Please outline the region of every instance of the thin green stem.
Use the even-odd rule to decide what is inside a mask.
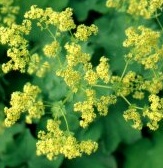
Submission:
[[[33,54],[38,50],[40,46],[38,45],[36,46],[30,50],[30,54],[32,55]]]
[[[121,94],[120,96],[125,100],[127,104],[131,106],[131,104],[126,97]]]
[[[96,87],[108,89],[112,89],[112,87],[111,86],[99,85],[93,85],[91,86]]]
[[[46,28],[47,30],[54,40],[56,40],[56,37],[55,36],[49,28]]]
[[[74,36],[70,30],[69,32],[72,38],[72,41],[77,42],[79,41],[74,37]]]
[[[62,109],[61,111],[62,115],[65,121],[66,127],[68,132],[70,132],[69,126],[65,115]],[[45,105],[43,106],[51,107],[53,105],[48,104],[50,105]],[[66,100],[67,99],[63,100],[66,101]],[[49,114],[51,114],[50,112]]]
[[[72,92],[69,92],[65,99],[61,102],[64,104],[65,104],[72,95]]]
[[[155,77],[157,78],[158,77],[155,71],[154,70],[153,68],[152,71]]]
[[[60,59],[58,53],[56,56],[58,60],[60,67],[62,67],[62,63]]]
[[[156,11],[156,20],[160,27],[163,32],[163,27],[159,19],[158,20],[158,15]]]
[[[144,108],[136,106],[135,108],[140,110],[144,110],[142,109]]]
[[[64,104],[65,104],[72,95],[72,92],[69,92],[65,99],[61,102]],[[69,126],[65,115],[62,110],[62,114],[66,124],[67,129],[68,133],[69,131],[70,133]]]
[[[56,37],[49,28],[46,28],[47,30],[54,40],[56,40]],[[60,67],[62,67],[62,64],[58,54],[56,56],[58,60]],[[56,29],[56,31],[57,31],[57,30]]]
[[[70,132],[69,126],[65,115],[61,109],[63,117],[65,121],[66,127],[68,132]]]
[[[126,97],[121,94],[120,96],[124,99],[126,103],[130,106],[132,105]],[[143,110],[143,108],[138,106],[135,106],[136,109]]]
[[[124,76],[126,72],[129,62],[128,60],[125,65],[124,69],[121,76],[120,80],[122,80],[122,79]]]

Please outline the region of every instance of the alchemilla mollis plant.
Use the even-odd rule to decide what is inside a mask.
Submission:
[[[76,23],[73,14],[73,8],[67,7],[61,11],[57,11],[50,7],[43,8],[36,5],[32,5],[29,10],[24,13],[22,21],[18,23],[17,18],[19,14],[20,6],[15,6],[13,0],[6,1],[0,0],[0,14],[0,44],[6,47],[7,61],[2,64],[2,70],[4,74],[10,73],[14,71],[33,77],[34,80],[27,81],[21,90],[15,91],[11,94],[9,103],[4,108],[5,117],[3,124],[7,127],[12,127],[17,123],[22,121],[29,125],[33,123],[37,125],[41,120],[46,118],[46,127],[37,131],[36,153],[38,156],[44,155],[50,160],[55,159],[61,155],[69,159],[90,155],[98,150],[98,142],[92,138],[78,137],[78,131],[85,130],[89,130],[92,124],[96,124],[99,118],[109,116],[110,111],[110,107],[115,108],[119,101],[123,101],[127,104],[121,114],[126,122],[129,122],[133,129],[141,130],[144,126],[151,130],[158,130],[163,117],[163,99],[161,95],[163,87],[163,55],[162,34],[163,28],[159,16],[162,14],[163,0],[107,0],[106,5],[109,9],[128,15],[128,22],[133,23],[133,25],[126,28],[125,32],[125,38],[122,44],[127,52],[122,56],[125,64],[121,73],[113,73],[109,55],[101,55],[97,64],[93,64],[92,60],[92,56],[87,47],[90,39],[98,35],[100,30],[97,25],[93,23],[89,25],[82,23]],[[30,37],[35,28],[40,36],[46,37],[44,43],[39,45],[35,44],[31,45]],[[44,81],[48,82],[47,78],[53,81],[53,88],[57,87],[62,94],[51,96]],[[150,27],[148,23],[151,19],[155,19],[159,27]],[[75,129],[69,117],[71,116],[76,124]],[[141,68],[141,71],[137,71],[135,67]]]

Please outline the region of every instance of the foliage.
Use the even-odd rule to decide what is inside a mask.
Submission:
[[[162,11],[163,1],[157,0],[131,0],[127,1],[99,0],[54,0],[30,1],[10,0],[6,1],[0,0],[0,44],[1,54],[0,91],[1,95],[0,104],[0,168],[23,168],[27,167],[54,168],[62,167],[67,168],[79,167],[90,168],[114,168],[118,167],[131,168],[161,168],[163,164],[162,159],[162,138],[163,100],[162,96],[163,82],[163,75],[162,70],[163,56],[162,33],[163,29],[162,22],[163,18]]]

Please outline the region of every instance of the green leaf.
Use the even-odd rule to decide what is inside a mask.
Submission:
[[[66,115],[67,123],[68,121],[70,131],[76,131],[79,127],[79,121],[78,117],[74,114],[73,113],[75,112],[70,113],[69,110]]]
[[[53,8],[54,10],[59,11],[63,10],[63,8],[67,7],[67,5],[69,1],[70,0],[55,0],[51,1],[49,0],[47,4],[47,6],[49,6]]]
[[[20,124],[15,124],[15,125],[9,128],[6,128],[0,135],[0,154],[7,151],[6,150],[6,149],[9,144],[13,143],[14,139],[14,137],[16,134],[20,134],[23,130],[24,126]]]
[[[63,162],[63,167],[66,168],[77,168],[75,167],[80,168],[117,168],[116,162],[114,157],[105,153],[101,152],[103,151],[98,150],[96,153],[92,154],[89,156],[84,156],[84,154],[81,158],[77,158],[73,160],[65,160],[65,162]]]
[[[119,144],[122,142],[126,144],[131,144],[141,138],[141,132],[132,128],[130,124],[125,121],[122,115],[126,107],[124,102],[121,100],[120,99],[116,105],[117,106],[111,106],[111,108],[109,108],[109,113],[107,117],[105,118],[104,119],[104,131],[105,129],[104,136],[104,142],[106,150],[111,153],[111,152],[115,151]]]
[[[79,21],[82,21],[86,19],[88,15],[88,12],[93,5],[96,1],[94,0],[81,0],[77,1],[75,0],[71,0],[70,2],[70,6],[73,8],[74,12],[77,17]]]
[[[128,167],[137,168],[162,168],[163,166],[163,162],[162,158],[163,154],[163,133],[162,131],[155,131],[157,132],[153,133],[153,137],[151,140],[149,139],[144,138],[140,140],[133,145],[132,146],[128,146],[124,153],[125,153],[126,158],[126,162],[125,163],[124,168],[130,168]]]
[[[99,54],[101,49],[104,49],[103,53],[105,54],[105,56],[109,58],[109,63],[111,67],[112,72],[117,72],[121,74],[123,70],[125,63],[124,59],[124,55],[126,51],[125,48],[123,48],[122,44],[125,38],[125,34],[124,32],[126,28],[128,25],[127,21],[126,22],[126,24],[123,24],[124,20],[127,20],[127,16],[126,18],[126,15],[120,14],[122,15],[111,14],[109,13],[101,17],[95,21],[95,25],[97,25],[99,29],[99,31],[97,35],[93,38],[93,42],[96,44],[95,47],[97,54],[99,49]]]
[[[28,129],[27,129],[22,133],[17,135],[17,139],[16,137],[12,144],[8,145],[8,147],[5,153],[2,158],[2,159],[6,166],[13,166],[17,167],[22,164],[27,164],[30,159],[31,158],[32,158],[35,153],[36,149],[35,145],[36,141],[31,135]]]
[[[35,168],[39,167],[40,168],[59,168],[63,160],[63,157],[58,157],[57,159],[50,161],[45,157],[43,156],[34,156],[29,162],[28,164],[29,168]]]
[[[69,6],[70,5],[74,10],[74,12],[77,17],[77,18],[79,21],[83,21],[87,19],[89,12],[94,10],[95,11],[102,13],[106,13],[108,10],[105,5],[106,1],[107,0],[77,0],[79,1],[74,0],[70,0]]]
[[[81,131],[77,134],[78,138],[82,140],[86,140],[90,139],[96,141],[98,141],[102,134],[103,128],[103,126],[101,122],[100,121],[99,119],[98,121],[96,121],[89,126],[88,128],[81,128]]]

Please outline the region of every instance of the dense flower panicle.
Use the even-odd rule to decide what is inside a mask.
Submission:
[[[48,71],[49,71],[51,67],[50,68],[50,63],[48,61],[44,61],[41,56],[37,53],[35,53],[30,56],[30,60],[28,64],[28,67],[27,72],[30,74],[34,74],[39,77],[40,77],[40,78],[45,76]]]
[[[110,95],[106,96],[102,96],[97,100],[96,105],[98,112],[100,115],[105,116],[108,114],[108,109],[109,105],[114,104],[117,102],[117,99],[115,95]]]
[[[95,112],[95,107],[97,108],[99,115],[104,116],[106,116],[108,112],[108,106],[112,104],[115,104],[117,100],[115,95],[102,96],[99,98],[97,98],[95,90],[91,89],[86,89],[85,92],[86,96],[86,100],[82,102],[78,102],[74,104],[74,111],[76,112],[80,112],[81,114],[81,118],[82,118],[80,122],[80,126],[84,128],[87,127],[88,127],[88,125],[94,121],[97,116],[97,114]]]
[[[136,75],[136,73],[132,71],[129,71],[126,75],[125,74],[123,78],[122,78],[118,76],[111,76],[111,77],[110,81],[113,86],[113,88],[117,96],[122,96],[120,95],[127,96],[134,91],[134,83]]]
[[[157,130],[159,127],[159,123],[158,122],[163,118],[163,114],[160,113],[160,111],[152,111],[149,109],[147,109],[143,111],[143,115],[144,117],[148,117],[149,121],[147,123],[147,127],[148,127],[152,130]]]
[[[32,105],[34,106],[29,107],[28,111],[28,115],[26,117],[26,123],[31,124],[32,123],[32,119],[40,119],[41,117],[44,113],[44,105],[42,101],[37,101],[37,102]]]
[[[96,143],[92,141],[91,140],[78,142],[76,138],[70,133],[68,133],[65,131],[60,130],[60,121],[56,120],[49,119],[47,123],[47,132],[43,131],[41,131],[38,133],[38,137],[39,139],[36,145],[37,147],[37,155],[46,155],[49,160],[53,160],[52,159],[57,157],[60,154],[64,155],[66,158],[71,159],[81,156],[82,156],[83,153],[90,155],[91,153],[96,151],[98,146],[97,143]]]
[[[80,72],[75,70],[71,67],[68,66],[67,68],[62,70],[58,70],[56,73],[57,76],[63,77],[66,84],[71,88],[73,92],[77,92],[79,83],[80,83],[81,77],[81,76]]]
[[[78,102],[74,104],[74,111],[77,112],[81,112],[81,116],[82,120],[80,122],[80,126],[84,128],[88,126],[89,124],[93,122],[96,117],[96,115],[94,111],[94,105],[96,101],[96,93],[95,91],[90,89],[86,89],[85,92],[86,96],[86,100],[82,102]]]
[[[152,130],[157,130],[159,127],[159,120],[160,122],[163,118],[163,98],[161,98],[158,96],[154,94],[150,94],[152,95],[149,95],[149,100],[150,104],[149,108],[146,108],[143,112],[143,116],[148,118],[147,126]]]
[[[127,39],[123,42],[123,46],[126,47],[131,47],[131,50],[129,54],[127,55],[128,59],[132,59],[139,63],[143,65],[145,69],[156,69],[158,68],[157,63],[162,59],[162,55],[161,53],[162,49],[157,45],[159,44],[160,32],[155,31],[149,28],[147,28],[143,26],[139,26],[138,28],[130,27],[126,30]]]
[[[163,2],[160,0],[149,0],[151,1],[145,0],[122,0],[124,1],[118,0],[107,0],[106,2],[106,6],[108,7],[112,7],[118,9],[118,10],[126,12],[134,16],[141,16],[147,19],[148,19],[154,16],[156,11],[158,10],[156,9],[162,9]]]
[[[39,90],[38,86],[31,85],[30,83],[26,83],[28,84],[24,85],[23,92],[13,92],[11,96],[11,100],[10,103],[11,107],[9,108],[5,107],[4,110],[4,111],[6,115],[5,124],[6,126],[10,126],[14,124],[20,117],[22,113],[27,112],[28,112],[27,116],[26,117],[26,121],[27,123],[31,123],[32,121],[32,119],[40,119],[40,118],[44,113],[44,106],[41,100],[36,100],[39,93],[40,93],[40,88]]]
[[[154,94],[158,94],[163,88],[163,81],[162,77],[157,78],[159,77],[155,77],[151,80],[148,80],[144,81],[144,85],[143,83],[145,90],[146,90],[151,93]]]
[[[57,42],[56,40],[51,43],[44,46],[43,51],[45,55],[46,56],[50,58],[53,57],[55,57],[57,53],[59,50],[60,46],[59,42]]]
[[[66,8],[64,12],[63,10],[59,15],[58,23],[58,27],[60,31],[68,31],[75,28],[76,26],[72,17],[72,13],[73,15],[72,10],[71,8]]]
[[[71,43],[66,43],[65,46],[64,46],[67,52],[67,53],[66,57],[68,66],[72,67],[76,66],[80,63],[85,65],[86,64],[90,61],[90,57],[91,58],[89,54],[82,52],[82,49],[80,45],[73,42]]]
[[[80,151],[83,153],[87,153],[85,154],[89,155],[97,150],[98,146],[98,144],[97,143],[90,140],[86,141],[81,141],[80,145],[79,143],[80,149]]]
[[[135,91],[132,96],[134,99],[139,99],[140,100],[144,98],[144,92],[142,91]]]
[[[40,78],[45,76],[47,73],[48,72],[49,72],[51,67],[50,66],[50,65],[48,61],[44,61],[41,65],[39,69],[37,70],[36,75],[36,76],[40,77]]]
[[[53,9],[51,8],[47,8],[44,10],[40,8],[39,9],[36,5],[32,5],[30,11],[26,12],[24,16],[26,18],[34,20],[38,20],[38,21],[37,25],[41,27],[45,24],[46,24],[47,28],[49,25],[53,25],[58,28],[59,31],[63,32],[68,31],[75,28],[76,26],[72,17],[72,9],[70,8],[66,8],[65,11],[59,12],[53,11]]]
[[[137,74],[133,71],[128,71],[123,77],[115,76],[111,76],[111,77],[110,81],[117,96],[127,96],[131,94],[134,99],[138,99],[140,100],[144,98],[144,94],[145,90],[148,90],[146,86],[145,87],[145,82],[146,82],[143,77]]]
[[[89,37],[93,34],[96,35],[98,31],[97,25],[96,27],[93,23],[91,26],[85,26],[84,24],[80,24],[82,25],[77,26],[77,30],[75,34],[74,34],[77,39],[83,41],[87,41]]]
[[[85,74],[84,78],[88,83],[90,85],[95,85],[97,83],[98,77],[97,73],[92,69],[90,69],[86,71]]]
[[[100,58],[100,62],[98,66],[97,65],[96,70],[98,77],[104,81],[104,83],[108,83],[110,79],[110,78],[109,74],[110,76],[109,68],[108,59],[103,56],[103,57]]]
[[[96,91],[92,89],[86,89],[85,92],[86,96],[88,100],[93,102],[95,100],[96,96]]]
[[[10,47],[9,48],[7,52],[7,56],[11,58],[7,63],[2,64],[2,69],[4,73],[6,73],[13,69],[14,70],[20,70],[21,72],[25,72],[26,65],[28,64],[29,58],[29,52],[27,48],[28,44],[28,42],[24,37],[24,35],[28,35],[31,29],[31,22],[28,20],[24,20],[21,25],[13,24],[12,23],[11,27],[0,27],[0,43],[4,45],[5,44],[6,44]]]
[[[6,0],[8,1],[4,0],[0,0],[0,15],[1,13],[0,20],[2,25],[11,26],[14,22],[15,24],[16,16],[18,14],[20,7],[18,6],[13,6],[14,0]]]
[[[117,9],[121,7],[123,4],[123,2],[122,4],[120,0],[107,0],[106,3],[107,8],[108,7],[117,8]]]
[[[133,92],[134,88],[134,86],[133,82],[135,81],[136,77],[136,73],[132,71],[130,71],[123,77],[122,82],[123,85],[122,90],[123,90],[122,93],[125,97],[126,96]]]
[[[96,114],[94,112],[94,106],[93,108],[94,102],[87,100],[87,101],[75,103],[74,106],[74,111],[79,111],[81,112],[81,116],[82,120],[80,122],[80,126],[84,128],[88,126],[89,124],[93,122],[96,117]]]
[[[142,122],[141,115],[140,114],[134,106],[133,107],[131,106],[130,108],[125,111],[124,112],[123,116],[127,122],[129,120],[133,121],[132,127],[136,129],[140,129],[138,130],[142,129],[143,123]]]
[[[30,19],[40,19],[44,14],[44,10],[40,8],[37,7],[37,5],[32,5],[29,11],[25,13],[24,17]]]

